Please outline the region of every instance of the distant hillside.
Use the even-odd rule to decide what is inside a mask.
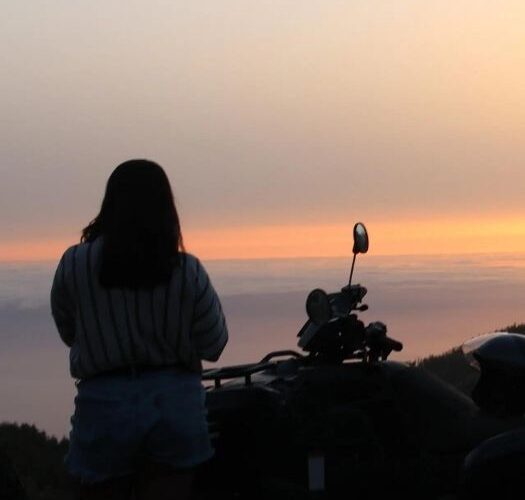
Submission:
[[[0,449],[0,498],[12,500],[27,500],[27,496],[20,480],[10,458]]]
[[[471,392],[479,377],[479,372],[477,371],[467,363],[463,354],[460,348],[455,348],[440,355],[432,356],[416,362],[415,365],[432,373],[460,390],[470,396]]]
[[[449,383],[470,396],[471,392],[479,377],[479,373],[467,363],[460,347],[451,350],[440,355],[432,356],[416,361],[415,365],[425,369]],[[513,333],[525,334],[525,324],[514,324],[500,329],[500,331],[505,331]]]
[[[0,473],[14,469],[27,494],[28,500],[62,500],[69,499],[68,488],[68,481],[63,464],[63,459],[68,447],[68,442],[64,439],[59,441],[55,438],[47,436],[45,432],[40,431],[33,425],[24,424],[0,423],[0,452],[4,457],[4,461],[10,460],[10,464],[4,464]],[[5,486],[0,483],[0,498],[4,499],[8,493],[1,491]],[[22,500],[25,496],[13,496],[13,500]],[[12,486],[9,492],[13,491]]]

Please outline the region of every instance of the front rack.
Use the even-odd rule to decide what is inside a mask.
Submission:
[[[272,352],[263,357],[262,360],[256,363],[237,365],[214,369],[204,370],[202,377],[202,380],[213,380],[215,388],[220,388],[223,380],[244,377],[245,381],[245,385],[252,385],[252,375],[266,370],[276,365],[272,360],[278,357],[287,356],[295,358],[305,358],[302,354],[292,350],[273,351]]]

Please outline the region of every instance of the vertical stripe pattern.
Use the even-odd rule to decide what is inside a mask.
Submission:
[[[71,346],[70,363],[71,374],[76,378],[84,378],[125,366],[149,366],[180,365],[199,370],[201,359],[216,360],[225,346],[228,336],[227,327],[220,303],[207,272],[197,258],[189,254],[181,253],[179,265],[175,266],[168,282],[149,289],[102,288],[98,278],[100,253],[102,241],[98,239],[93,242],[76,245],[67,250],[59,263],[51,292],[52,312],[61,336],[67,344]]]
[[[78,279],[78,272],[77,257],[78,247],[75,246],[73,252],[73,267],[72,271],[73,279],[73,285],[77,302],[77,310],[79,322],[78,341],[80,348],[79,356],[82,360],[85,355],[88,359],[92,369],[98,371],[98,366],[94,354],[91,340],[87,333],[86,322],[85,324],[83,307],[80,307]],[[85,349],[81,348],[82,344],[85,344]]]

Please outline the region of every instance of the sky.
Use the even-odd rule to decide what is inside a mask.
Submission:
[[[2,12],[0,19],[0,175],[0,261],[54,259],[79,238],[80,230],[98,213],[107,177],[120,162],[135,157],[154,159],[165,168],[172,183],[188,249],[205,258],[231,258],[347,255],[351,248],[351,228],[358,219],[366,223],[371,233],[371,252],[378,254],[440,253],[525,251],[525,34],[525,5],[522,1],[352,0],[203,0],[196,2],[173,0],[31,0],[0,0]]]

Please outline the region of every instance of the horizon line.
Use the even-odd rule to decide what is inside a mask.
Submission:
[[[468,256],[508,255],[525,255],[525,250],[515,250],[495,251],[479,251],[475,252],[469,251],[464,251],[440,253],[439,252],[429,253],[416,252],[412,253],[408,252],[398,253],[382,253],[362,254],[361,258],[388,257],[445,257]],[[312,255],[253,257],[214,257],[210,258],[202,257],[190,251],[186,251],[185,253],[191,254],[206,262],[250,261],[303,260],[334,259],[332,260],[343,259],[352,259],[354,254],[344,255]],[[60,257],[56,258],[32,259],[0,259],[0,265],[9,264],[38,264],[59,262]]]

